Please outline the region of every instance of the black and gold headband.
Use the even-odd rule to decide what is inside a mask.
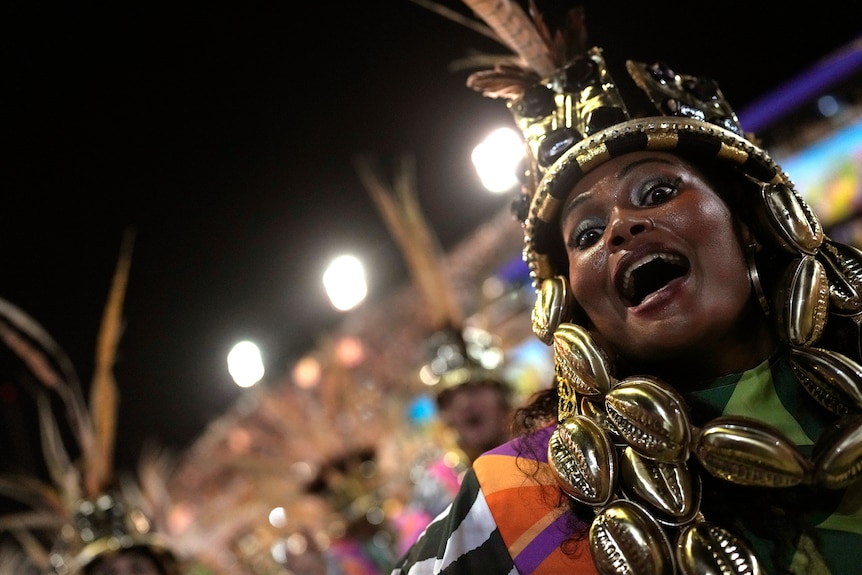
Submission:
[[[694,157],[727,161],[756,181],[765,184],[781,184],[793,189],[792,182],[767,153],[746,136],[733,110],[714,81],[707,78],[677,74],[664,64],[651,65],[630,61],[625,66],[637,87],[644,92],[657,115],[635,118],[608,70],[600,49],[593,48],[553,74],[528,88],[522,96],[508,103],[530,151],[534,190],[528,189],[529,210],[525,215],[525,259],[536,284],[559,273],[550,260],[553,245],[560,242],[557,221],[561,205],[574,185],[587,173],[611,158],[642,150],[681,152]],[[811,227],[819,227],[818,223],[809,220]]]

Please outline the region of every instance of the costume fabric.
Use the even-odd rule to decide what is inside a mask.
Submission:
[[[524,437],[513,440],[482,455],[467,473],[459,493],[451,506],[433,521],[393,571],[391,575],[522,574],[593,574],[597,572],[590,555],[587,536],[560,545],[574,533],[584,533],[589,527],[570,511],[547,463],[547,443],[556,426],[552,425]],[[797,382],[788,364],[786,354],[779,354],[751,370],[720,378],[685,394],[688,404],[713,410],[715,415],[754,416],[778,428],[797,444],[804,455],[810,455],[814,441],[833,418],[811,399]],[[845,491],[817,490],[816,512],[806,514],[806,520],[814,529],[816,542],[803,535],[784,559],[783,568],[799,574],[818,575],[856,573],[862,562],[862,485],[858,482]],[[746,532],[741,534],[749,541],[766,573],[776,573],[769,543]]]

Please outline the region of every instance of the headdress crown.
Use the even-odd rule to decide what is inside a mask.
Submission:
[[[601,49],[594,47],[548,77],[527,88],[521,96],[510,103],[511,110],[537,164],[539,176],[543,175],[564,152],[585,138],[631,119],[631,115],[615,81],[608,70]],[[735,113],[724,97],[716,82],[707,78],[676,74],[670,67],[661,63],[650,65],[629,61],[626,68],[635,82],[646,94],[659,113],[664,116],[675,116],[709,122],[740,136],[744,135]]]
[[[528,153],[523,193],[514,207],[517,216],[525,225],[525,258],[536,286],[557,274],[552,261],[560,240],[556,227],[560,208],[574,184],[586,173],[613,157],[641,150],[660,150],[729,162],[757,181],[766,184],[783,184],[792,189],[792,183],[764,150],[758,147],[744,132],[735,113],[715,81],[707,77],[679,74],[663,63],[648,64],[627,60],[625,69],[634,86],[621,85],[612,77],[600,47],[587,48],[584,9],[578,6],[570,10],[558,30],[551,32],[543,16],[530,1],[531,18],[514,2],[503,2],[506,18],[498,17],[499,3],[464,0],[492,29],[495,36],[517,54],[518,61],[503,60],[492,69],[475,72],[468,78],[467,85],[489,97],[505,98],[526,143]]]

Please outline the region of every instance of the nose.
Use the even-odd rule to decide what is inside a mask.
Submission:
[[[646,231],[654,229],[654,223],[651,217],[636,213],[617,211],[614,215],[610,228],[610,237],[609,242],[611,246],[616,247],[622,246],[636,236]]]

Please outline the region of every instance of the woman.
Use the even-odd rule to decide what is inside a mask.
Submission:
[[[495,28],[527,64],[521,68],[506,65],[472,75],[468,84],[490,96],[505,97],[531,151],[524,190],[525,255],[538,289],[532,320],[534,333],[554,348],[557,384],[517,413],[524,435],[477,458],[451,508],[433,521],[393,573],[638,573],[852,573],[862,561],[862,509],[859,476],[862,459],[862,373],[855,317],[862,313],[862,253],[825,237],[818,220],[766,152],[746,139],[736,117],[714,81],[674,73],[669,67],[628,62],[626,68],[637,89],[629,93],[611,75],[599,49],[584,50],[583,14],[576,10],[567,17],[566,49],[535,50],[553,35],[539,19],[534,27],[512,3],[507,18],[500,20],[498,7],[470,4],[488,24],[517,29],[517,35]],[[650,104],[635,108],[635,95]]]

